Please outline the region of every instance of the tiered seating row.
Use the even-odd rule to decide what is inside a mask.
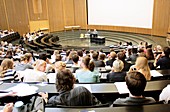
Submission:
[[[12,33],[4,37],[0,38],[0,41],[7,41],[9,43],[20,38],[20,34],[17,32],[13,33]]]

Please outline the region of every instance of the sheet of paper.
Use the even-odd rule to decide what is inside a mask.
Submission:
[[[151,70],[151,72],[150,70],[151,76],[156,77],[164,76],[162,74],[155,70]]]
[[[38,89],[39,88],[35,86],[31,86],[28,84],[21,83],[19,84],[18,84],[15,86],[8,89],[6,90],[8,91],[12,91],[17,93],[17,96],[26,96],[30,95],[35,94]]]
[[[74,88],[81,86],[85,87],[87,89],[91,92],[92,92],[91,87],[91,85],[89,84],[74,84]]]
[[[117,89],[120,94],[129,93],[130,93],[127,87],[126,82],[117,82],[113,83],[115,84]]]
[[[107,79],[107,74],[109,73],[101,73],[101,79]]]

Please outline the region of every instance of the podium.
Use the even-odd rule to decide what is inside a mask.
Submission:
[[[101,37],[101,36],[94,37],[90,36],[90,43],[103,44],[105,44],[105,37]]]

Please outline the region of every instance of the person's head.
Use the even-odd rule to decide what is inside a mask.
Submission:
[[[37,60],[35,64],[35,70],[42,71],[40,72],[45,72],[47,63],[43,60]]]
[[[39,55],[39,59],[42,60],[46,61],[47,60],[47,56],[46,53],[40,53]]]
[[[59,54],[59,50],[54,50],[53,54],[55,54],[53,55]]]
[[[135,71],[131,72],[128,72],[126,77],[125,78],[126,84],[130,92],[133,96],[139,96],[143,95],[144,90],[146,85],[146,80],[143,74],[139,72]]]
[[[77,52],[78,56],[83,57],[83,51],[82,50],[78,50]]]
[[[110,51],[110,55],[111,59],[115,59],[117,56],[116,52],[112,51],[111,53]]]
[[[113,68],[114,72],[121,72],[122,71],[124,67],[124,63],[122,61],[118,59],[119,60],[115,60],[113,63]]]
[[[148,61],[146,57],[138,57],[135,63],[135,66],[137,70],[141,71],[141,72],[145,77],[148,81],[149,80],[151,79],[150,69],[148,63]]]
[[[132,54],[137,54],[138,51],[137,48],[132,48]]]
[[[25,60],[27,63],[31,62],[32,58],[32,54],[30,53],[25,53],[24,58],[25,56]]]
[[[95,52],[92,54],[92,58],[95,60],[98,60],[99,53]]]
[[[148,60],[150,59],[154,59],[154,55],[152,49],[151,48],[147,48],[146,52],[146,56]]]
[[[68,57],[70,53],[70,50],[67,50],[66,53],[67,58]]]
[[[60,54],[56,54],[55,57],[55,61],[58,62],[56,61],[61,61],[62,60],[62,56]]]
[[[79,59],[79,56],[76,54],[72,56],[72,59],[74,63],[78,63]]]
[[[75,51],[71,51],[69,55],[69,59],[71,60],[73,55],[77,54],[77,52]]]
[[[9,56],[13,56],[13,53],[11,49],[9,48],[6,53],[6,56],[11,57]]]
[[[157,45],[156,48],[157,52],[162,52],[162,46],[161,45]]]
[[[119,60],[124,61],[125,61],[126,56],[125,53],[121,52],[120,52],[116,54],[118,55],[117,56]]]
[[[73,89],[74,84],[76,79],[75,78],[71,71],[68,69],[63,69],[65,70],[61,70],[57,72],[56,79],[56,87],[57,91],[61,92],[62,91],[68,91],[72,89]]]
[[[90,70],[91,71],[93,71],[95,66],[93,60],[92,62],[89,56],[84,56],[86,57],[83,57],[81,65],[83,68],[86,68]]]
[[[66,69],[66,63],[65,63],[61,61],[57,61],[55,64],[55,69],[56,73],[58,70],[62,70]]]
[[[14,64],[12,60],[7,58],[6,58],[2,61],[1,66],[2,71],[8,70],[9,69],[13,69],[14,65],[13,67]]]
[[[102,54],[99,55],[99,60],[103,60],[104,61],[106,57],[106,55],[102,53]]]
[[[169,57],[170,53],[170,48],[168,47],[164,47],[163,50],[164,55],[167,57]]]

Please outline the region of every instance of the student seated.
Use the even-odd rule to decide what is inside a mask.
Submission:
[[[21,56],[20,60],[21,62],[15,65],[15,70],[18,71],[23,71],[27,69],[33,69],[33,66],[30,64],[32,60],[32,54],[31,53],[27,53],[23,56]]]
[[[107,81],[110,82],[118,82],[125,81],[126,72],[122,72],[122,71],[124,67],[124,63],[120,60],[115,60],[113,63],[112,72],[108,74],[107,75]]]
[[[52,106],[62,105],[69,106],[90,106],[95,105],[100,103],[90,92],[89,90],[84,87],[78,87],[74,88],[75,78],[73,74],[72,74],[70,70],[66,69],[65,69],[61,71],[58,71],[57,75],[56,84],[56,88],[59,93],[59,95],[52,96],[51,98],[48,98],[48,93],[39,93],[45,101],[48,104]]]
[[[83,58],[81,64],[81,66],[82,68],[78,70],[76,70],[76,74],[75,72],[76,77],[80,83],[94,83],[99,82],[99,72],[93,68],[95,67],[93,60],[92,62],[90,59],[90,57],[86,56],[84,57]]]
[[[114,100],[113,107],[114,105],[114,104],[127,105],[138,105],[149,104],[157,102],[152,98],[150,97],[144,97],[143,95],[146,84],[147,83],[145,78],[143,74],[139,72],[135,71],[127,73],[127,75],[125,79],[128,90],[129,88],[130,94],[129,92],[129,97],[125,98],[120,98],[115,101]]]
[[[24,78],[23,76],[23,82],[47,82],[47,75],[45,73],[46,66],[46,62],[43,60],[37,60],[35,65],[34,69],[26,69],[23,73]]]
[[[2,62],[0,68],[0,81],[6,82],[9,83],[14,82],[18,82],[19,80],[18,74],[17,76],[15,69],[14,71],[14,63],[11,59],[5,58]]]
[[[135,63],[135,65],[132,65],[129,70],[129,72],[134,71],[139,71],[140,72],[145,76],[146,80],[151,80],[151,76],[150,69],[149,67],[147,58],[143,57],[138,57]]]

